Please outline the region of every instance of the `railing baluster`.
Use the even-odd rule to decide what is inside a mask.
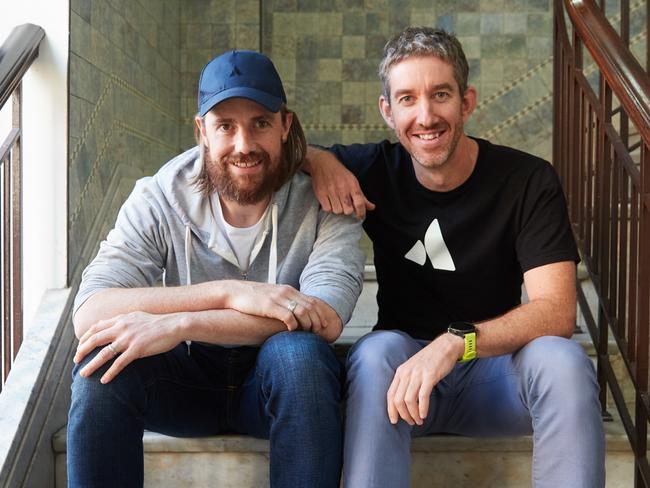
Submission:
[[[618,243],[620,204],[618,197],[618,193],[620,170],[620,162],[617,154],[615,153],[611,170],[612,176],[610,195],[611,195],[610,205],[612,209],[608,232],[610,243],[609,261],[606,265],[608,269],[607,300],[608,313],[613,327],[616,333],[620,338],[619,324],[617,322],[617,305],[616,301],[617,293],[617,267]]]
[[[19,134],[12,151],[11,164],[11,214],[12,232],[11,255],[12,274],[11,281],[11,305],[12,313],[11,317],[12,325],[11,329],[12,339],[11,361],[15,358],[22,342],[23,333],[22,278],[22,177],[22,152],[21,148],[22,134],[22,83],[15,88],[12,100],[12,119],[13,127],[19,128]]]
[[[1,343],[2,347],[0,351],[2,367],[2,373],[1,384],[3,385],[11,365],[11,356],[10,352],[11,344],[11,274],[10,262],[11,254],[11,224],[10,220],[11,194],[11,169],[10,152],[3,158],[2,171],[2,286],[2,336]]]
[[[650,244],[650,206],[648,199],[650,192],[650,176],[647,171],[650,164],[650,156],[648,152],[648,146],[642,146],[641,151],[641,188],[645,196],[641,209],[640,236],[641,252],[639,268],[639,332],[637,344],[636,382],[637,390],[636,420],[635,424],[637,429],[638,449],[637,456],[647,461],[648,395],[648,350],[650,314],[649,306],[650,288],[650,255],[648,251]],[[650,476],[645,471],[639,470],[646,485],[650,484]]]
[[[597,140],[595,134],[598,130],[596,123],[597,118],[593,112],[593,108],[589,105],[589,121],[590,126],[589,143],[589,151],[586,166],[585,183],[586,187],[585,194],[585,208],[584,237],[584,245],[590,254],[592,253],[592,245],[593,241],[592,236],[593,202],[592,180],[594,171],[593,167],[595,158],[596,146]]]
[[[628,278],[629,293],[628,294],[628,331],[629,343],[627,352],[629,357],[634,357],[633,352],[633,346],[636,342],[637,324],[637,310],[638,274],[637,272],[640,253],[639,236],[639,206],[641,201],[638,191],[632,186],[632,202],[630,219],[631,223],[630,240],[631,248]]]
[[[627,339],[626,320],[626,298],[627,300],[626,280],[628,265],[628,237],[629,215],[629,180],[624,173],[623,167],[619,166],[620,175],[619,180],[619,190],[618,188],[620,207],[619,229],[618,244],[618,260],[617,267],[618,281],[617,285],[618,295],[616,301],[617,304],[616,317],[619,332],[622,338]]]

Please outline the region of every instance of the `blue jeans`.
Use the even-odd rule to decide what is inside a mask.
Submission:
[[[557,337],[542,337],[533,341],[514,354],[476,360],[458,365],[432,391],[428,416],[423,425],[412,427],[402,420],[392,426],[387,415],[386,394],[397,367],[423,348],[429,342],[415,340],[401,331],[377,331],[363,337],[350,352],[347,369],[347,397],[343,475],[346,488],[376,487],[405,488],[410,485],[410,443],[412,436],[442,433],[470,436],[495,436],[533,434],[534,449],[532,478],[534,487],[595,488],[604,487],[604,435],[598,398],[598,389],[593,366],[581,347],[573,341]]]
[[[143,483],[143,429],[180,437],[207,436],[222,433],[235,433],[270,439],[270,479],[272,487],[338,487],[342,458],[341,366],[329,345],[318,336],[305,332],[284,332],[272,336],[259,348],[246,347],[226,348],[194,343],[190,357],[184,344],[167,353],[140,359],[130,364],[110,384],[102,385],[99,381],[108,364],[86,379],[77,374],[97,350],[73,369],[72,400],[69,415],[67,447],[68,483],[69,487],[141,487]]]

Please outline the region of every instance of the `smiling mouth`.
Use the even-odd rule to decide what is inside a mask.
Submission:
[[[239,168],[250,168],[258,165],[262,163],[261,158],[260,160],[250,161],[232,161],[231,164]]]
[[[442,133],[443,132],[437,132],[435,133],[416,134],[416,138],[417,137],[422,140],[430,141],[439,139]]]

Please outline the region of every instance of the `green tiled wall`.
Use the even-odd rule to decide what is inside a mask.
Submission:
[[[69,157],[68,270],[71,278],[84,266],[82,255],[85,247],[96,245],[86,240],[96,222],[100,209],[111,196],[106,194],[122,165],[140,175],[150,174],[179,150],[179,26],[180,0],[104,0],[100,1],[70,0],[70,64]]]
[[[544,119],[550,107],[552,36],[551,2],[547,0],[446,0],[435,2],[419,0],[364,0],[348,1],[326,0],[263,0],[262,4],[262,48],[276,63],[286,85],[290,104],[297,112],[311,142],[321,143],[370,141],[393,136],[380,117],[377,105],[380,88],[377,71],[384,44],[389,37],[408,25],[422,25],[445,28],[455,33],[463,44],[470,66],[470,81],[478,90],[481,103],[468,127],[468,132],[502,143],[541,151],[541,156],[550,157],[551,119]]]
[[[380,90],[377,69],[384,44],[389,36],[411,24],[442,27],[456,33],[463,44],[470,64],[470,81],[479,91],[479,105],[467,128],[471,134],[487,137],[496,142],[527,149],[547,158],[551,157],[551,120],[549,116],[551,97],[552,13],[550,0],[443,0],[436,2],[420,0],[253,0],[218,2],[214,0],[181,1],[182,146],[192,145],[192,118],[196,110],[196,85],[200,68],[215,55],[232,48],[259,49],[272,57],[284,81],[290,105],[298,114],[310,142],[323,144],[369,141],[393,137],[378,113],[377,102]]]
[[[181,1],[181,46],[182,120],[181,139],[183,147],[193,145],[192,119],[196,109],[196,86],[200,69],[213,56],[232,48],[259,49],[271,56],[284,80],[290,107],[297,111],[310,142],[322,144],[370,141],[393,137],[378,113],[377,102],[380,90],[377,69],[384,44],[389,36],[410,24],[441,27],[456,33],[462,42],[470,64],[470,81],[479,91],[479,105],[467,128],[471,134],[487,137],[496,142],[530,150],[550,159],[551,120],[548,115],[551,102],[552,9],[550,0],[444,0],[437,2],[418,0],[251,0],[218,2],[214,0]]]
[[[194,146],[193,127],[193,118],[197,111],[197,88],[199,75],[203,66],[216,55],[231,49],[260,49],[260,0],[180,0],[180,68],[182,84],[180,92],[181,102],[180,116],[182,125],[180,139],[182,148],[188,148]]]

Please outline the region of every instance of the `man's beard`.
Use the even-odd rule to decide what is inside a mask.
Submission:
[[[269,154],[264,151],[260,151],[237,157],[225,157],[215,161],[211,159],[207,149],[204,155],[204,164],[209,178],[220,197],[245,205],[250,205],[258,203],[266,198],[280,187],[285,177],[285,173],[282,162],[272,165]],[[264,170],[255,174],[234,176],[231,170],[233,163],[248,163],[260,160]]]

